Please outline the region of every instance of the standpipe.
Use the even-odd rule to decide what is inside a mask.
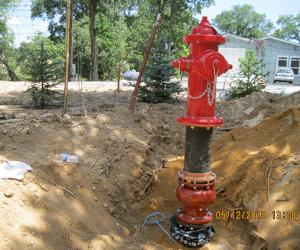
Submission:
[[[177,122],[186,126],[185,151],[184,169],[179,171],[177,177],[179,183],[176,192],[177,200],[182,204],[182,208],[177,210],[177,212],[171,219],[171,232],[174,238],[186,246],[195,247],[201,247],[208,243],[214,232],[212,225],[213,217],[207,208],[216,198],[216,192],[215,188],[216,176],[210,168],[210,145],[214,127],[220,127],[223,123],[223,119],[215,116],[216,81],[217,77],[225,73],[232,67],[218,51],[218,46],[225,43],[225,38],[219,34],[209,22],[205,15],[199,25],[192,30],[191,34],[184,37],[184,42],[189,45],[189,56],[181,58],[172,62],[172,66],[188,74],[188,84],[186,110],[186,115],[177,118]]]

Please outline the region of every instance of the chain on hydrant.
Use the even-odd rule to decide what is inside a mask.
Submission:
[[[177,200],[184,206],[171,218],[171,232],[174,238],[183,244],[188,246],[201,247],[207,243],[214,233],[214,229],[211,225],[213,218],[212,214],[208,211],[208,207],[216,198],[215,184],[216,176],[210,169],[210,143],[213,132],[213,127],[220,127],[223,123],[223,119],[215,116],[216,78],[231,69],[232,67],[218,51],[218,45],[225,43],[225,38],[216,32],[215,28],[208,21],[207,17],[203,17],[199,25],[193,29],[192,33],[184,38],[184,42],[188,43],[190,52],[188,57],[183,57],[172,62],[172,66],[188,73],[188,83],[186,115],[177,118],[177,122],[186,126],[185,154],[184,167],[178,174],[178,180],[179,184],[176,191]]]

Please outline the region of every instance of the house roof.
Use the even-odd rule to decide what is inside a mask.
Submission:
[[[291,45],[300,47],[300,44],[294,42],[288,41],[278,38],[270,36],[270,37],[263,38],[261,39],[257,39],[260,40],[273,40],[289,44]]]
[[[260,41],[265,40],[273,40],[288,44],[295,46],[300,47],[300,44],[293,42],[284,40],[279,38],[273,37],[272,36],[258,39],[253,39],[245,38],[230,34],[226,34],[223,36],[228,37],[232,37],[238,40],[246,42]]]
[[[254,40],[252,39],[244,38],[236,35],[230,34],[224,34],[225,37],[232,37],[238,40],[239,40],[246,42],[250,42]]]

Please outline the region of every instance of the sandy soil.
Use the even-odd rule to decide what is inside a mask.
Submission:
[[[55,106],[45,110],[31,109],[28,95],[20,91],[4,93],[0,96],[0,160],[18,160],[25,161],[33,167],[33,171],[25,176],[24,181],[0,180],[0,214],[2,221],[0,232],[0,249],[184,249],[179,244],[174,245],[156,226],[147,226],[144,233],[141,232],[141,225],[145,216],[156,209],[170,217],[180,205],[175,199],[176,173],[182,166],[183,145],[184,141],[184,129],[175,122],[176,115],[184,113],[184,104],[139,104],[135,113],[131,114],[128,110],[130,92],[96,91],[70,92],[69,105],[69,114],[61,118],[61,108]],[[268,217],[263,220],[215,220],[215,226],[217,233],[210,244],[202,249],[246,249],[254,243],[251,233],[254,229],[266,242],[267,249],[299,249],[299,198],[293,194],[299,185],[300,119],[299,112],[300,94],[284,97],[261,92],[242,99],[219,103],[217,112],[225,119],[224,129],[216,131],[212,149],[212,165],[218,176],[218,198],[211,208],[213,212],[220,210],[265,210]],[[273,220],[271,214],[272,210],[292,210],[298,213],[297,220]],[[78,155],[80,160],[79,164],[63,164],[57,160],[56,153],[67,152]],[[168,219],[163,224],[169,229]],[[279,227],[278,233],[271,233]],[[13,194],[9,199],[6,194]]]

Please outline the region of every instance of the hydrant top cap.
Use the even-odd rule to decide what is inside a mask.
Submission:
[[[208,20],[207,16],[203,16],[201,21],[198,26],[193,29],[192,34],[207,34],[216,35],[218,34],[216,30],[210,23]]]
[[[225,38],[217,32],[215,28],[212,26],[208,20],[207,16],[203,16],[201,21],[197,27],[193,28],[193,29],[190,35],[187,35],[184,39],[184,41],[188,43],[203,42],[209,42],[221,44],[225,42]]]

